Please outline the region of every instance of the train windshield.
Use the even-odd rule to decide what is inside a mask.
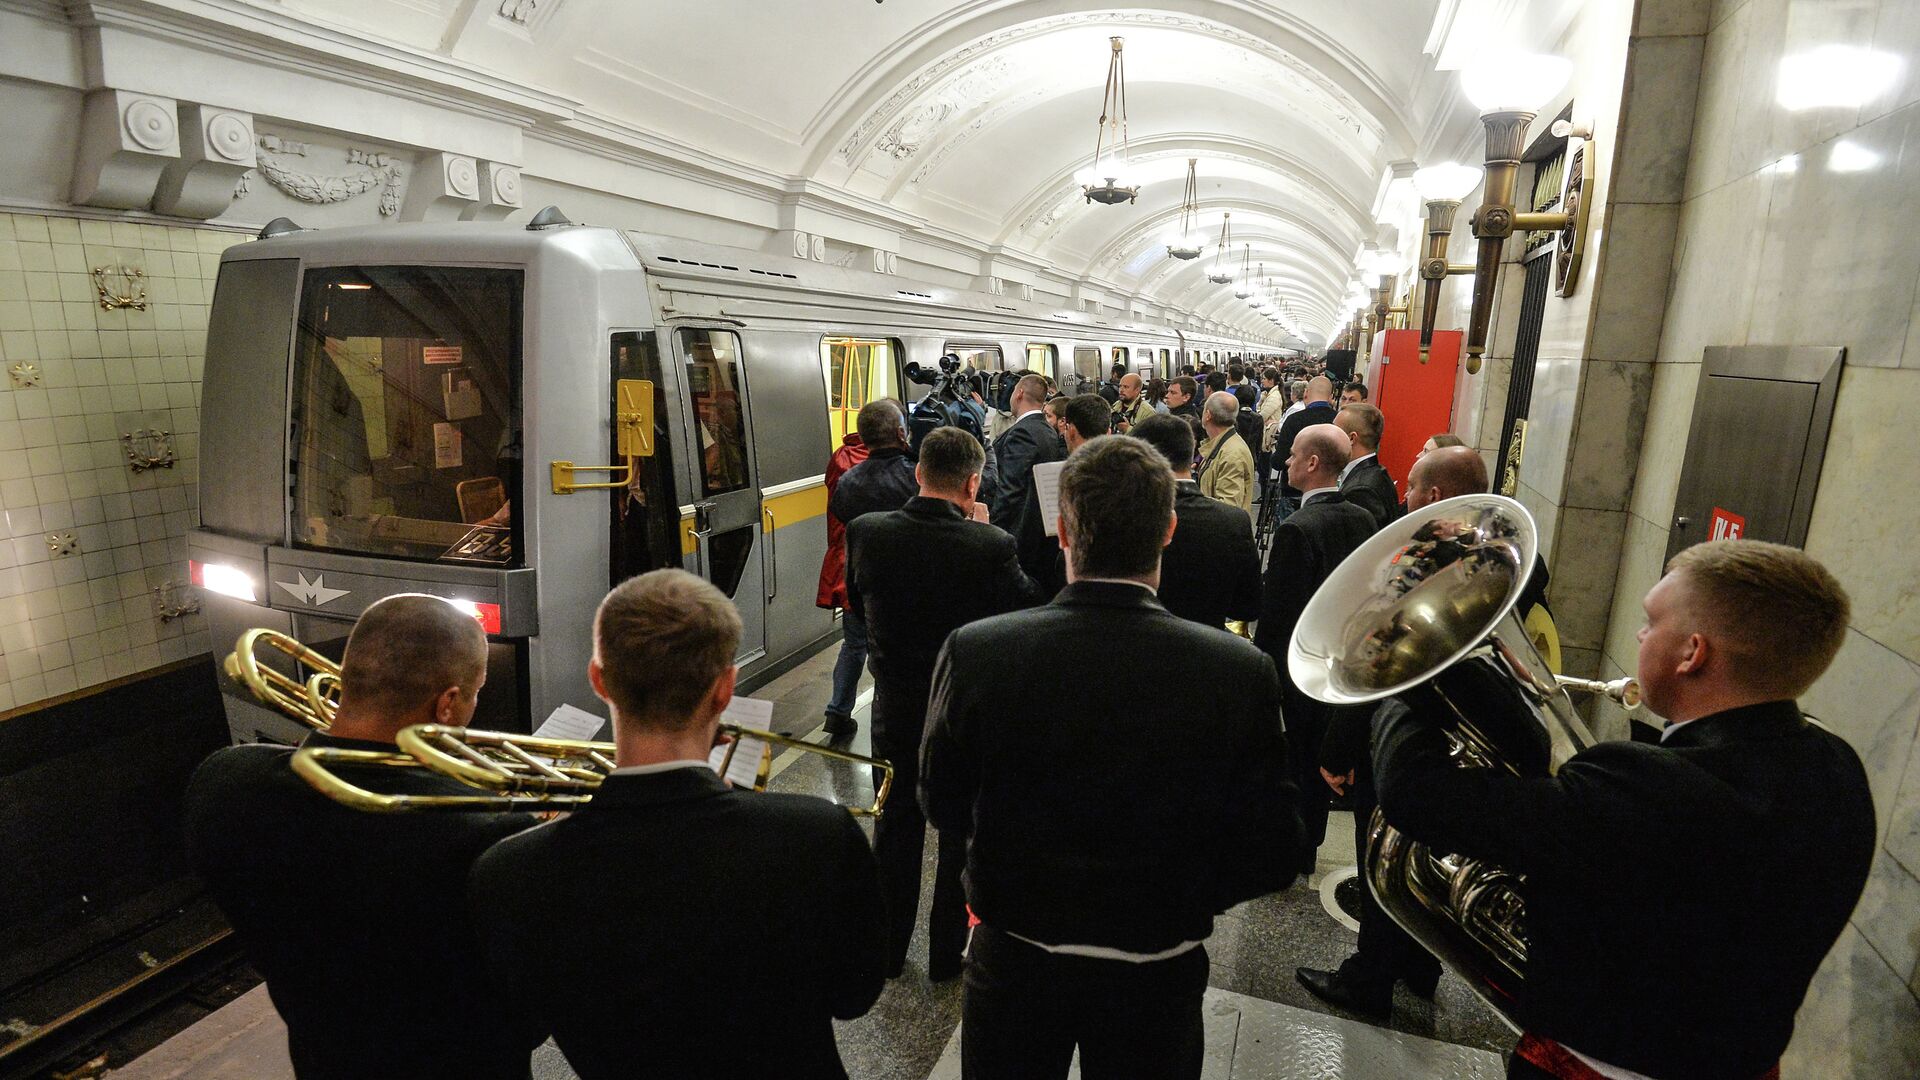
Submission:
[[[305,275],[293,366],[292,533],[297,545],[330,551],[493,566],[521,566],[513,504],[521,473],[520,382],[522,276],[518,270],[469,267],[374,266],[309,269]]]

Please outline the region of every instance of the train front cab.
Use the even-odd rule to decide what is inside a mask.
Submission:
[[[337,660],[354,619],[378,598],[406,591],[439,594],[470,608],[489,633],[489,671],[475,725],[522,731],[564,702],[603,713],[585,681],[593,609],[610,584],[648,569],[677,564],[712,579],[735,598],[747,627],[739,658],[749,671],[769,669],[768,602],[778,588],[773,553],[778,513],[799,522],[825,494],[807,483],[762,488],[761,456],[790,453],[781,437],[756,436],[754,401],[737,326],[654,325],[644,271],[616,231],[579,227],[545,230],[467,223],[287,234],[231,248],[224,257],[210,320],[203,388],[202,518],[188,545],[216,649],[225,650],[249,627],[279,629]],[[295,742],[303,732],[221,676],[233,737]],[[629,471],[617,452],[613,405],[623,380],[650,399],[650,429]],[[574,462],[577,488],[561,491],[552,462]],[[820,421],[818,367],[808,364],[813,418]],[[810,610],[805,633],[831,632],[825,613]],[[811,606],[812,580],[785,583]],[[306,674],[272,656],[288,674]]]

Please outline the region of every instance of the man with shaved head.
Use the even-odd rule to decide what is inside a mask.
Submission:
[[[1032,467],[1037,464],[1061,460],[1066,456],[1066,449],[1061,439],[1048,424],[1045,409],[1048,391],[1045,378],[1030,374],[1017,381],[1011,397],[1012,411],[1016,420],[992,443],[991,452],[994,481],[990,495],[990,523],[1016,535],[1021,518],[1032,495]]]
[[[1253,490],[1253,452],[1237,431],[1236,422],[1240,407],[1238,399],[1231,392],[1217,391],[1207,397],[1201,418],[1206,441],[1199,448],[1200,461],[1195,476],[1203,495],[1246,511],[1250,509]]]
[[[1303,845],[1296,855],[1301,873],[1312,873],[1326,831],[1328,790],[1318,771],[1319,748],[1329,721],[1328,707],[1300,693],[1287,675],[1287,651],[1295,626],[1308,602],[1333,570],[1376,531],[1374,519],[1366,510],[1347,501],[1338,489],[1338,478],[1347,461],[1348,439],[1340,429],[1328,423],[1303,427],[1291,443],[1286,465],[1287,482],[1302,492],[1300,508],[1275,526],[1263,587],[1262,611],[1254,642],[1273,657],[1281,674],[1284,713],[1301,802]]]
[[[1131,433],[1132,427],[1149,416],[1155,415],[1156,411],[1143,394],[1144,383],[1141,374],[1129,373],[1120,378],[1118,385],[1118,400],[1113,403],[1111,429],[1114,433],[1125,434]]]
[[[531,1050],[545,1037],[487,978],[464,898],[467,877],[476,858],[496,841],[532,825],[530,816],[514,813],[373,815],[333,802],[291,771],[291,747],[245,744],[218,751],[197,769],[186,793],[185,831],[190,859],[229,921],[287,1027],[289,1056],[301,1080],[384,1076],[526,1078]],[[486,678],[487,640],[475,618],[440,597],[405,593],[380,600],[364,611],[348,638],[342,666],[342,694],[332,726],[308,735],[303,746],[392,753],[397,732],[413,724],[466,725]],[[350,780],[383,793],[472,795],[471,787],[418,770],[341,768]]]
[[[1350,439],[1350,458],[1339,480],[1340,489],[1352,501],[1366,508],[1373,514],[1378,525],[1383,527],[1399,517],[1401,501],[1396,484],[1378,458],[1378,450],[1385,426],[1385,415],[1377,408],[1363,401],[1341,407],[1334,422]]]
[[[1300,432],[1310,426],[1334,423],[1337,410],[1332,402],[1333,390],[1331,381],[1323,375],[1317,375],[1306,381],[1302,407],[1297,411],[1283,417],[1275,441],[1275,455],[1282,460],[1275,463],[1276,470],[1282,471],[1282,497],[1287,511],[1298,506],[1302,494],[1286,477],[1284,462]]]

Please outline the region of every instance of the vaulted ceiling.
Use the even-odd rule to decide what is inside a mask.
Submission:
[[[1211,239],[1231,213],[1234,241],[1264,265],[1310,340],[1334,331],[1360,246],[1380,239],[1377,218],[1389,176],[1402,175],[1436,146],[1449,153],[1473,132],[1472,116],[1427,49],[1464,16],[1494,17],[1526,4],[1519,0],[1164,0],[1132,8],[1073,0],[286,0],[281,9],[467,61],[580,102],[584,112],[653,133],[721,160],[844,190],[994,250],[1022,256],[1098,289],[1228,323],[1246,324],[1252,313],[1205,277],[1209,258],[1175,263],[1163,249],[1180,209],[1188,158],[1197,158],[1202,232]],[[1110,207],[1085,202],[1073,174],[1090,160],[1113,35],[1124,37],[1131,152],[1142,186],[1137,202]],[[508,14],[520,33],[495,32]]]

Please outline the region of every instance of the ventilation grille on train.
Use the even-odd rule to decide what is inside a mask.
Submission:
[[[896,290],[896,295],[926,299],[934,299],[933,295],[924,293],[905,290]]]
[[[675,258],[667,256],[656,256],[656,260],[660,262],[722,270],[736,273],[741,272],[741,268],[736,266]],[[797,275],[788,273],[748,267],[746,272],[762,276],[772,277],[790,280],[798,280]]]

